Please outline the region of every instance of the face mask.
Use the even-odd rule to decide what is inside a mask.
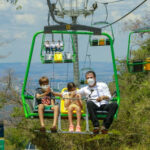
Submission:
[[[92,78],[89,78],[87,81],[87,82],[89,86],[93,86],[95,82],[96,81]]]
[[[45,90],[50,86],[48,85],[43,85],[40,87],[44,90]]]

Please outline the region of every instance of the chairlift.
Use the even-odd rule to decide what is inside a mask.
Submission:
[[[99,36],[94,37],[90,36],[89,41],[91,46],[106,46],[110,45],[110,41],[108,37],[102,38]],[[111,32],[113,39],[113,43],[115,39],[114,36],[114,34],[113,29],[111,24],[105,21],[99,21],[101,22],[96,22],[91,25],[104,25],[105,24],[110,26]]]
[[[107,37],[110,41],[110,47],[112,56],[112,60],[114,71],[114,78],[116,87],[116,91],[117,95],[110,101],[116,102],[118,105],[119,107],[120,101],[120,95],[118,81],[116,66],[114,53],[113,42],[113,41],[110,35],[106,33],[101,32],[101,29],[99,28],[89,27],[87,26],[71,24],[69,30],[68,29],[68,25],[47,26],[44,29],[44,31],[40,31],[35,33],[33,37],[33,38],[30,51],[29,56],[28,62],[25,75],[22,89],[22,93],[21,95],[23,107],[26,119],[27,118],[33,118],[38,117],[37,106],[35,103],[35,95],[27,94],[31,92],[28,92],[27,89],[27,84],[30,67],[33,53],[34,49],[35,41],[37,36],[41,34],[46,34],[50,33],[57,34],[70,34],[68,35],[77,34],[96,35],[102,35]],[[62,132],[61,131],[61,118],[67,117],[67,114],[64,114],[61,110],[62,107],[60,107],[60,113],[58,119],[58,133],[59,131],[62,133],[67,133],[66,131]],[[86,108],[86,113],[84,113],[83,112],[82,117],[86,118],[86,132],[83,132],[83,134],[93,134],[89,131],[88,118],[89,120],[89,115],[87,110]],[[45,107],[44,113],[44,117],[48,117],[53,118],[54,112],[47,107]],[[100,114],[98,114],[98,118],[104,119],[107,115],[107,112],[100,112]],[[55,100],[60,101],[60,105],[61,105],[62,99],[59,97],[55,97]],[[28,102],[31,101],[33,102],[33,106],[31,107]],[[115,115],[115,118],[117,118],[117,116],[118,110]],[[74,50],[74,58],[75,56],[75,48]],[[81,133],[78,134],[82,134],[82,131]]]
[[[76,56],[75,53],[74,51],[72,56],[71,52],[64,52],[64,42],[63,35],[61,40],[54,41],[52,40],[48,40],[46,39],[46,35],[43,33],[42,39],[41,50],[40,56],[42,64],[43,63],[70,63],[74,62],[74,59],[72,59]]]
[[[150,71],[150,58],[149,56],[145,56],[145,58],[137,58],[139,59],[132,58],[132,54],[131,43],[131,36],[135,34],[136,33],[141,34],[142,32],[142,34],[150,32],[150,27],[146,27],[146,28],[137,29],[134,31],[130,32],[128,42],[127,58],[126,62],[127,64],[128,71],[131,73],[144,72]]]

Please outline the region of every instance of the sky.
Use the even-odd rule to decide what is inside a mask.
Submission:
[[[47,25],[48,6],[47,5],[46,0],[40,1],[42,0],[19,0],[16,6],[6,2],[6,0],[0,0],[0,63],[4,63],[27,62],[33,35],[38,31],[43,30],[45,25]],[[126,58],[128,39],[128,35],[130,31],[124,31],[123,28],[125,22],[129,22],[136,19],[140,19],[145,16],[143,15],[150,10],[150,4],[149,0],[127,17],[121,21],[113,25],[114,32],[115,36],[115,44],[114,42],[115,56],[118,58]],[[91,56],[91,61],[100,61],[107,62],[111,61],[110,49],[108,46],[102,47],[90,47],[88,43],[88,36],[83,35],[78,37],[79,41],[79,60],[81,61],[85,60],[86,50]],[[126,0],[116,3],[108,3],[108,19],[107,21],[111,23],[125,14],[139,4],[143,0]],[[103,2],[111,2],[116,0],[96,0],[102,2],[98,4],[98,8],[93,16],[93,22],[100,21],[104,21],[106,16],[105,9],[103,4],[100,4]],[[36,41],[32,62],[40,62],[40,54],[41,40],[41,36],[39,36]],[[86,17],[80,16],[77,21],[79,24],[90,25],[92,17]],[[67,35],[65,38],[66,51],[71,48],[70,40]],[[63,19],[59,19],[66,22],[71,23],[71,19],[67,17]],[[78,1],[78,5],[82,8],[83,0]],[[96,1],[94,0],[89,0],[89,6]],[[103,32],[110,32],[109,28],[103,30]],[[15,9],[19,6],[23,7],[20,9]]]

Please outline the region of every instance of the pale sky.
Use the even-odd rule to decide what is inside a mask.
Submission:
[[[8,56],[0,59],[0,63],[15,62],[27,62],[29,54],[32,38],[35,33],[44,29],[44,26],[47,25],[47,20],[48,8],[45,0],[41,1],[42,0],[19,0],[16,7],[6,2],[6,0],[0,0],[0,56]],[[150,10],[150,2],[148,1],[123,20],[113,25],[115,37],[115,41],[114,45],[116,57],[123,58],[126,56],[127,51],[128,37],[129,31],[123,32],[123,25],[125,21],[129,21],[142,18],[144,16],[145,12]],[[119,18],[125,14],[139,4],[143,0],[126,0],[121,2],[108,4],[108,22],[112,22]],[[111,61],[111,57],[109,47],[89,47],[88,52],[91,56],[92,61]],[[79,36],[79,60],[82,61],[84,60],[88,42],[88,36]],[[93,18],[93,22],[100,21],[104,21],[106,15],[104,5],[98,3],[98,8],[95,12]],[[40,55],[41,37],[39,37],[36,42],[35,52],[33,56],[33,62],[40,62]],[[86,20],[83,16],[78,18],[78,23],[83,24],[90,25],[91,21],[91,17],[87,17]],[[115,0],[96,0],[101,2],[110,2]],[[69,43],[69,38],[66,37],[67,42],[64,44],[70,47]],[[15,9],[18,5],[22,5],[22,9],[18,10]],[[64,19],[69,23],[71,23],[69,19]],[[93,3],[95,0],[90,0],[90,3]]]

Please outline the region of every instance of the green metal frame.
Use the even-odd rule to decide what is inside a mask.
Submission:
[[[135,73],[133,71],[133,67],[137,65],[143,65],[144,68],[144,65],[149,63],[150,62],[146,62],[144,59],[143,62],[135,63],[130,60],[131,57],[130,53],[131,55],[130,51],[131,37],[133,34],[138,33],[143,33],[150,32],[150,29],[145,29],[147,30],[142,29],[138,29],[138,30],[133,31],[129,33],[128,43],[127,56],[126,60],[128,71],[131,73]],[[144,70],[140,72],[148,72],[143,69]]]
[[[26,94],[26,89],[27,83],[30,67],[33,52],[36,38],[39,34],[43,34],[45,32],[43,31],[38,31],[40,32],[36,32],[33,37],[31,46],[29,56],[24,79],[24,83],[23,84],[21,98],[22,96],[23,110],[24,108],[25,117],[28,118],[34,116],[38,116],[38,113],[32,113],[28,104],[27,103],[28,100],[33,100],[34,98],[34,96],[29,96],[31,95]],[[112,37],[108,34],[106,33],[102,33],[99,35],[103,35],[105,36],[110,40],[110,44],[112,59],[114,75],[115,82],[117,95],[117,96],[112,100],[117,102],[118,106],[120,105],[120,94],[118,81],[116,65],[115,58],[113,43]],[[52,33],[55,34],[71,34],[69,35],[76,34],[93,35],[94,33],[95,32],[81,31],[64,31],[52,30]],[[44,116],[48,116],[51,117],[54,115],[52,114],[44,113]],[[115,118],[117,118],[118,110],[115,115]],[[61,114],[62,118],[63,117],[67,114]],[[101,117],[105,117],[103,114],[102,116],[98,116]],[[74,50],[74,54],[75,52],[75,48],[73,48]],[[85,115],[86,114],[83,114],[83,118]],[[73,40],[72,41],[73,43]],[[75,58],[75,55],[74,56]]]
[[[44,57],[42,54],[43,51],[45,51],[45,45],[44,47],[45,38],[45,34],[43,34],[42,37],[41,49],[40,54],[41,62],[44,63],[43,61]]]

